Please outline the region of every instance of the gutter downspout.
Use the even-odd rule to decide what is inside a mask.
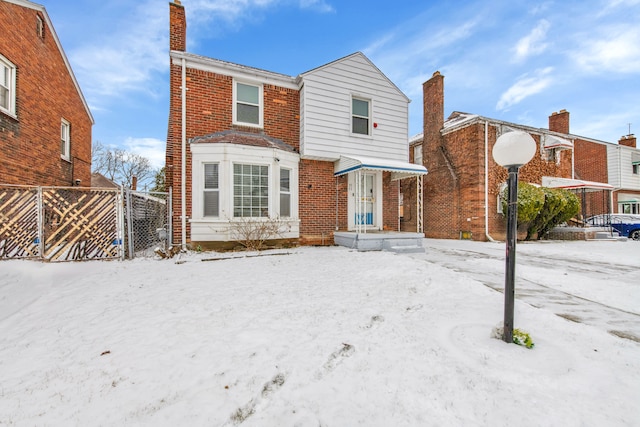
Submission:
[[[488,217],[489,206],[488,205],[488,169],[489,165],[488,154],[488,121],[485,121],[484,128],[485,132],[484,139],[484,167],[485,171],[484,182],[484,204],[485,210],[484,214],[485,236],[491,243],[496,241],[489,235]]]
[[[186,251],[186,59],[182,57],[181,64],[182,68],[181,75],[182,80],[181,87],[181,107],[182,111],[181,124],[181,234],[181,249]]]

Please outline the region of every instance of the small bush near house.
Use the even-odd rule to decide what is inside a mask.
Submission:
[[[545,196],[544,205],[536,217],[528,226],[526,240],[530,240],[535,237],[538,240],[545,236],[548,232],[556,226],[565,222],[576,215],[579,211],[580,207],[580,202],[577,196],[570,192],[564,189],[555,189],[542,187],[542,190]]]
[[[264,249],[266,241],[281,238],[289,226],[287,223],[279,218],[234,218],[230,223],[230,228],[232,239],[236,241],[249,250],[259,250]]]
[[[526,183],[519,182],[518,185],[518,197],[517,201],[518,205],[518,211],[517,220],[518,224],[529,224],[535,219],[544,206],[545,200],[545,196],[543,190],[539,187]],[[502,197],[502,206],[505,217],[508,211],[508,186],[503,190]]]

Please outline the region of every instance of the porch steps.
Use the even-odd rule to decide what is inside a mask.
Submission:
[[[414,238],[400,238],[398,239],[392,239],[384,240],[382,250],[397,253],[419,253],[424,252],[424,248],[422,246],[422,239]]]
[[[425,235],[421,233],[401,232],[385,232],[354,233],[356,232],[334,232],[334,240],[337,245],[348,247],[360,251],[387,251],[397,253],[414,253],[425,252],[422,243]]]

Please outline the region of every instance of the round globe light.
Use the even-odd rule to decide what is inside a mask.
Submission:
[[[500,165],[506,168],[513,167],[519,167],[529,162],[533,157],[536,151],[536,143],[529,133],[521,131],[512,131],[501,135],[497,140],[493,148],[492,153],[494,160]]]

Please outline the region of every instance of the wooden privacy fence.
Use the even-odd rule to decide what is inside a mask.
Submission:
[[[133,258],[135,253],[147,250],[154,245],[166,243],[163,239],[169,235],[167,204],[160,193],[153,196],[121,189],[108,189],[65,187],[38,187],[0,186],[0,259],[30,258],[51,261],[65,261]]]

